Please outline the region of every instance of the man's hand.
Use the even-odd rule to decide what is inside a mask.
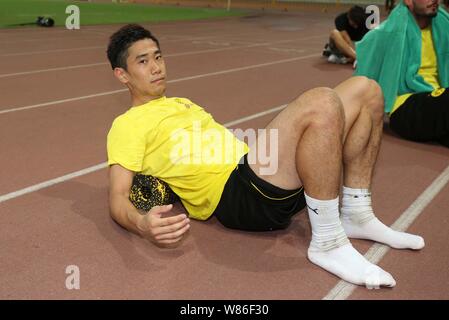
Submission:
[[[128,230],[141,236],[161,247],[174,247],[181,243],[181,240],[190,227],[190,221],[178,206],[173,209],[173,205],[159,206],[155,206],[145,214],[141,214],[141,212],[133,206],[129,199],[129,195],[134,175],[135,173],[119,165],[112,165],[110,169],[110,188],[109,192],[110,210],[112,218],[120,225]]]
[[[171,205],[160,206],[156,206],[150,209],[147,214],[144,215],[137,221],[136,226],[139,231],[141,236],[156,244],[157,246],[164,247],[178,245],[185,234],[190,227],[190,219],[184,214],[180,214],[175,216],[163,217],[163,214],[171,211],[174,205],[170,204]]]

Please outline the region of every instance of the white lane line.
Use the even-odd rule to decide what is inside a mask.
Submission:
[[[100,164],[83,169],[66,175],[37,184],[0,196],[0,203],[11,199],[16,198],[29,193],[37,191],[41,189],[46,188],[59,183],[90,173],[100,170],[107,167],[107,162]]]
[[[293,58],[281,60],[265,63],[236,68],[209,73],[186,77],[167,81],[167,83],[174,83],[189,80],[198,79],[206,77],[219,75],[242,71],[252,69],[284,63],[307,59],[320,56],[317,54],[310,54],[312,55],[301,56]],[[118,89],[120,90],[115,90],[88,95],[65,99],[53,101],[32,105],[21,107],[14,107],[9,109],[1,110],[0,114],[4,114],[14,112],[21,111],[43,107],[53,105],[97,97],[119,93],[127,91],[129,89]]]
[[[43,38],[26,39],[22,39],[10,41],[2,41],[2,44],[7,46],[12,45],[25,43],[39,42],[41,43],[45,41],[52,41],[59,40],[57,41],[67,40],[68,38],[67,36],[61,37],[51,37],[54,35],[49,35]],[[81,40],[79,41],[99,40],[94,37],[99,37],[98,35],[90,34],[83,34],[82,37],[78,37],[71,40],[76,41]]]
[[[179,21],[146,21],[139,23],[144,26],[157,27],[178,27],[183,26],[187,24],[202,25],[212,25],[216,24],[220,26],[223,20],[236,20],[242,17],[240,16],[226,16],[220,17],[211,20],[209,19],[183,20]],[[119,24],[108,24],[88,25],[80,27],[87,30],[114,31],[121,26],[120,22]],[[28,28],[20,29],[1,29],[0,32],[4,34],[17,32],[18,33],[28,33],[29,31],[33,31],[40,33],[46,31],[44,30],[32,27]],[[67,30],[62,26],[56,26],[53,30]]]
[[[75,48],[57,49],[49,50],[35,51],[31,51],[14,53],[10,53],[0,54],[0,58],[1,57],[22,56],[29,55],[41,54],[54,53],[85,50],[100,49],[106,50],[106,46],[90,46],[86,47],[79,47]],[[178,41],[178,40],[172,39],[170,40],[164,40],[164,43],[168,41],[172,42],[173,41]],[[195,41],[196,37],[191,39],[188,39],[185,41],[190,40]],[[239,42],[239,40],[232,40],[232,42]],[[161,43],[162,38],[158,39]],[[179,39],[179,40],[183,40],[184,39]]]
[[[51,50],[35,51],[31,51],[15,53],[1,54],[0,53],[0,57],[19,56],[49,53],[61,52],[76,51],[84,50],[99,49],[105,49],[105,46],[90,46],[88,47],[80,47],[76,48],[58,49]]]
[[[192,51],[183,53],[179,53],[175,54],[165,55],[167,57],[175,57],[193,54],[207,53],[212,52],[216,52],[235,49],[252,48],[256,47],[272,45],[286,43],[312,39],[319,38],[326,38],[321,35],[315,35],[317,36],[312,36],[308,37],[292,39],[281,40],[272,42],[267,42],[250,44],[238,46],[232,46],[223,48],[209,49],[197,51]]]
[[[405,231],[419,216],[440,191],[445,187],[449,180],[449,165],[421,194],[401,215],[391,226],[392,229],[399,231]],[[328,294],[322,300],[344,300],[348,298],[358,286],[352,284],[342,280],[340,280],[334,288],[330,290]],[[376,243],[372,246],[370,248],[364,256],[371,262],[375,264],[379,263],[380,261],[390,249],[390,247]]]
[[[198,79],[200,78],[212,76],[225,74],[235,72],[252,69],[262,67],[274,65],[284,63],[301,60],[313,57],[317,57],[320,56],[315,53],[310,55],[298,57],[271,62],[254,65],[243,67],[224,70],[210,73],[206,74],[187,77],[182,78],[171,81],[173,83],[189,80]]]
[[[81,176],[98,171],[102,169],[107,168],[107,161],[78,171],[76,171],[68,174],[33,185],[16,191],[5,194],[0,196],[0,203],[34,192]],[[286,107],[286,105],[282,105],[245,117],[240,118],[238,119],[224,124],[225,127],[236,125],[247,121],[273,113],[277,112],[281,110]]]
[[[27,75],[40,73],[57,71],[74,69],[90,67],[104,65],[108,64],[104,62],[98,62],[100,63],[96,63],[77,65],[69,66],[52,68],[44,69],[14,73],[4,74],[0,74],[0,78],[12,77],[14,76]]]
[[[106,45],[103,46],[93,46],[77,48],[57,49],[50,50],[36,51],[32,51],[13,53],[0,54],[0,57],[21,56],[28,55],[40,54],[49,53],[63,52],[74,51],[85,50],[98,49],[102,49],[106,50]],[[198,37],[194,38],[190,38],[170,39],[164,40],[164,43],[167,42],[179,41],[200,40],[204,38],[205,37]]]
[[[286,107],[288,105],[286,104],[280,106],[269,109],[265,111],[260,112],[249,116],[238,119],[234,121],[229,122],[225,124],[224,125],[224,126],[229,127],[245,122],[270,114],[275,112],[280,111]]]
[[[174,27],[179,29],[179,27],[183,27],[184,24],[197,24],[201,27],[204,25],[210,25],[217,24],[220,26],[221,21],[216,20],[215,22],[211,21],[209,22],[197,20],[193,21],[183,20],[185,21],[173,22],[167,23],[163,21],[161,22],[144,22],[140,23],[142,26],[154,29],[161,27]],[[26,27],[28,28],[12,29],[2,29],[0,32],[0,36],[9,35],[23,35],[24,33],[31,34],[29,33],[41,34],[47,30],[45,30],[32,27]],[[76,31],[77,32],[96,31],[107,32],[110,34],[116,31],[121,25],[117,24],[110,25],[87,25]],[[69,32],[63,27],[54,27],[56,28],[46,34],[51,35],[56,32],[58,33]],[[182,26],[178,25],[182,22]]]
[[[312,36],[304,38],[283,40],[272,42],[259,43],[246,45],[225,47],[226,48],[219,48],[200,50],[171,54],[164,55],[164,57],[176,57],[183,56],[206,53],[217,52],[228,50],[251,48],[263,46],[273,45],[292,42],[317,38],[323,38],[323,36]],[[0,78],[12,77],[17,76],[48,72],[67,70],[73,69],[93,67],[103,65],[108,65],[108,62],[97,62],[99,63],[84,64],[68,66],[51,68],[19,72],[16,73],[0,74]],[[287,52],[292,53],[301,53],[305,51],[305,50],[274,48],[268,48],[271,49],[275,49],[279,51]]]
[[[14,112],[21,111],[38,108],[53,105],[60,104],[68,102],[81,100],[91,98],[114,94],[127,91],[129,89],[118,89],[120,90],[116,90],[110,91],[94,94],[82,96],[71,98],[59,100],[43,103],[27,106],[14,108],[3,110],[0,111],[0,114],[2,114]]]
[[[26,52],[12,53],[0,54],[0,57],[11,56],[15,56],[28,55],[44,53],[61,52],[75,50],[83,50],[84,48],[91,49],[104,48],[102,49],[106,50],[106,45],[102,46],[95,46],[78,48],[66,49],[58,49],[42,51],[30,51]],[[215,39],[218,35],[207,35],[209,36],[193,37],[186,37],[178,36],[174,39],[169,39],[163,40],[163,43],[172,42],[181,42],[188,41],[203,40],[211,38]],[[238,36],[254,35],[254,31],[250,33],[238,34]],[[83,38],[77,38],[73,40],[86,40]],[[160,37],[159,39],[160,43],[164,37]],[[233,42],[237,42],[242,40],[233,40]],[[55,38],[50,38],[50,40],[55,40]],[[17,41],[17,43],[22,43],[22,41]],[[32,40],[26,40],[29,41],[35,41],[34,39]],[[166,36],[169,37],[176,37],[174,36]],[[230,39],[226,41],[231,41]],[[49,37],[45,38],[46,39]],[[63,38],[66,39],[68,38]]]

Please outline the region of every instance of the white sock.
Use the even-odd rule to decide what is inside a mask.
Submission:
[[[312,239],[308,251],[308,259],[315,264],[349,282],[359,285],[365,285],[371,288],[377,288],[381,286],[387,286],[392,287],[396,285],[395,281],[391,275],[367,260],[358,252],[353,248],[346,235],[339,219],[339,199],[327,200],[320,200],[314,199],[305,194],[309,217],[312,229]]]
[[[371,193],[366,189],[355,189],[343,187],[343,192],[341,212],[341,219],[343,227],[348,237],[352,238],[367,239],[386,244],[393,248],[402,249],[420,249],[424,247],[425,243],[422,237],[403,232],[396,231],[387,226],[375,217],[371,204]]]

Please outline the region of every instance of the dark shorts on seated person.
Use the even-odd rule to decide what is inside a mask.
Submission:
[[[265,181],[256,175],[249,166],[247,162],[247,154],[232,173],[226,183],[220,201],[214,213],[215,216],[225,227],[249,231],[267,231],[285,229],[290,225],[292,217],[306,206],[303,187],[293,190],[284,190]]]
[[[449,89],[438,89],[432,92],[417,93],[412,95],[390,115],[390,128],[399,135],[406,139],[419,142],[424,142],[435,141],[449,147]]]

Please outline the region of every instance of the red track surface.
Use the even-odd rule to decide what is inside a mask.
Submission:
[[[173,250],[161,250],[120,228],[109,217],[107,199],[107,169],[103,169],[0,202],[0,299],[67,299],[132,298],[155,299],[322,299],[340,280],[312,264],[305,258],[311,234],[306,214],[298,214],[289,228],[281,232],[253,234],[225,229],[213,218],[206,222],[192,222],[190,234],[181,247]],[[0,151],[0,197],[18,190],[106,162],[106,135],[113,119],[129,107],[128,92],[97,94],[123,89],[113,77],[105,56],[108,36],[119,26],[99,26],[73,31],[61,29],[20,29],[0,31]],[[304,91],[317,86],[334,86],[352,74],[351,67],[328,65],[319,56],[332,21],[330,16],[310,14],[267,14],[256,18],[239,18],[197,22],[166,23],[147,26],[160,38],[170,77],[168,96],[186,96],[204,107],[224,124],[287,103]],[[358,287],[348,299],[449,299],[449,274],[448,227],[449,187],[446,185],[407,230],[423,235],[427,246],[420,252],[389,250],[378,264],[392,273],[398,283],[394,289],[369,290]],[[449,150],[436,145],[418,144],[401,140],[386,129],[373,186],[375,212],[385,223],[392,224],[449,165]],[[78,265],[81,273],[81,290],[68,290],[65,286],[67,265]],[[241,128],[263,128],[276,113],[235,125]],[[373,242],[353,240],[353,245],[364,253],[372,246]],[[24,110],[12,109],[30,107]]]

